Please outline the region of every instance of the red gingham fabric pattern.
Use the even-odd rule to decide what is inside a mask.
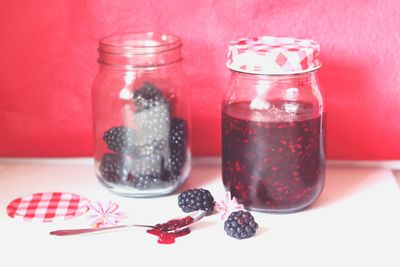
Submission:
[[[228,68],[236,71],[257,74],[290,74],[308,72],[320,68],[319,55],[320,48],[319,44],[312,40],[281,37],[263,36],[250,38],[243,38],[230,42],[229,46],[227,66]]]
[[[47,192],[43,193],[36,193],[32,195],[18,198],[11,201],[7,207],[7,212],[10,217],[15,218],[21,218],[27,221],[37,221],[50,222],[59,219],[68,219],[85,214],[88,210],[89,200],[76,194],[57,192]]]

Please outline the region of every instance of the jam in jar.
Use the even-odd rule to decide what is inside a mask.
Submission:
[[[244,38],[230,43],[227,67],[231,70],[230,85],[225,93],[222,112],[222,174],[224,187],[247,208],[261,211],[283,213],[299,211],[311,205],[321,193],[325,177],[325,116],[323,99],[317,83],[316,71],[321,67],[318,60],[319,46],[314,41],[300,39],[264,36],[257,38]]]

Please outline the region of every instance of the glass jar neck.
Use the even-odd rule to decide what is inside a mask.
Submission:
[[[253,80],[256,81],[276,83],[284,84],[303,83],[311,83],[316,81],[316,71],[295,74],[279,75],[267,75],[253,74],[235,71],[231,71],[232,75],[232,78],[237,79],[249,80],[249,81]]]
[[[182,60],[181,51],[182,42],[179,37],[176,36],[149,32],[151,33],[139,33],[120,35],[116,35],[102,38],[99,43],[99,56],[98,61],[99,63],[115,67],[120,67],[129,69],[140,68],[148,68],[172,64]]]
[[[264,75],[243,73],[243,72],[232,71],[232,74],[229,88],[225,91],[224,100],[224,104],[228,105],[239,102],[244,103],[250,103],[249,107],[253,109],[262,109],[269,105],[267,103],[280,102],[300,102],[310,104],[315,107],[317,113],[323,102],[322,96],[318,86],[316,71],[306,73],[285,75]]]

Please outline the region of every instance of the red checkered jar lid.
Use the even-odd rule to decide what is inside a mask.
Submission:
[[[88,199],[79,195],[71,193],[55,192],[45,192],[43,193],[39,193],[17,198],[10,202],[7,207],[7,212],[10,217],[18,219],[22,219],[25,221],[38,221],[49,222],[57,220],[63,220],[73,218],[82,215],[88,211],[88,206],[90,202]]]
[[[313,71],[321,67],[319,59],[319,54],[320,48],[319,44],[312,40],[269,36],[259,36],[261,37],[243,38],[230,42],[229,47],[227,66],[231,70],[253,74],[277,75],[294,74]]]

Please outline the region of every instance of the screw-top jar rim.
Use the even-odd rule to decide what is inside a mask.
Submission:
[[[229,48],[227,66],[230,69],[235,71],[253,74],[278,75],[297,74],[314,71],[320,68],[321,64],[319,58],[320,47],[318,43],[312,40],[286,37],[262,36],[249,38],[240,38],[229,43]]]
[[[146,53],[152,53],[163,52],[167,50],[176,48],[182,46],[182,43],[180,37],[170,34],[159,33],[153,32],[146,32],[142,33],[129,33],[116,35],[112,35],[106,36],[100,39],[99,44],[99,51],[107,53],[117,53],[126,52],[131,52],[137,54]]]
[[[170,34],[151,32],[142,32],[137,33],[127,33],[123,34],[106,36],[100,39],[98,51],[100,55],[98,61],[103,64],[116,66],[145,67],[150,67],[170,64],[181,60],[182,59],[180,51],[182,44],[180,37]]]

